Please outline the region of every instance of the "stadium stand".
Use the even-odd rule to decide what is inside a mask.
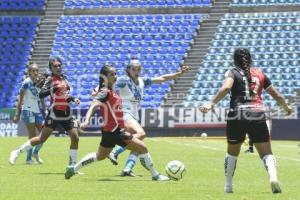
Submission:
[[[162,7],[193,7],[198,6],[196,7],[210,6],[211,4],[211,0],[166,0],[168,1],[162,0],[143,1],[127,0],[74,0],[66,0],[65,3],[65,8],[70,9],[79,9],[100,8],[141,8]]]
[[[1,0],[0,3],[0,10],[43,10],[45,7],[45,0]]]
[[[83,108],[88,105],[91,90],[87,91],[87,87],[91,89],[97,85],[99,67],[108,62],[114,64],[118,70],[119,75],[124,75],[124,68],[131,58],[131,57],[136,56],[140,59],[144,67],[143,75],[158,76],[167,73],[177,71],[190,44],[193,40],[193,35],[196,30],[200,28],[200,20],[205,16],[197,14],[193,15],[136,15],[104,16],[62,16],[59,23],[52,52],[52,55],[58,55],[64,58],[66,72],[74,83],[78,80],[79,75],[83,74],[81,83],[76,86],[74,92],[81,95]],[[165,83],[160,86],[154,85],[146,91],[143,107],[158,107],[169,88],[169,83]]]
[[[244,6],[272,6],[276,5],[281,6],[295,5],[300,4],[300,0],[266,0],[232,0],[230,6],[235,6],[239,7]]]
[[[254,65],[261,68],[273,81],[273,83],[281,93],[288,97],[295,95],[295,90],[300,87],[300,72],[299,68],[300,54],[300,28],[299,24],[300,20],[300,13],[296,12],[288,13],[270,13],[238,14],[226,14],[222,20],[208,53],[203,63],[200,68],[197,76],[193,83],[193,87],[191,88],[184,104],[186,106],[197,106],[202,103],[211,99],[221,85],[224,78],[224,74],[229,68],[233,67],[232,58],[232,54],[235,48],[240,47],[245,47],[249,48],[253,55]],[[277,103],[268,95],[263,95],[266,106],[273,106]],[[219,104],[224,107],[229,105],[229,96],[227,96],[227,100]]]
[[[25,16],[27,17],[15,16],[0,16],[0,46],[1,44],[0,53],[0,72],[1,70],[0,77],[1,81],[0,86],[0,107],[14,107],[15,101],[18,94],[20,85],[24,75],[24,71],[29,59],[33,41],[36,34],[37,24],[39,23],[40,17],[32,16],[33,17]]]

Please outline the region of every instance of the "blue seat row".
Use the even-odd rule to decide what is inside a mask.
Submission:
[[[210,0],[158,0],[146,1],[124,0],[66,0],[65,3],[65,8],[72,9],[77,9],[98,8],[125,8],[123,7],[132,8],[140,8],[159,7],[191,7],[198,6],[196,7],[210,6],[212,1]]]
[[[14,107],[15,105],[16,97],[18,94],[20,87],[24,74],[24,70],[28,63],[32,47],[32,43],[36,34],[37,25],[40,19],[39,17],[23,16],[24,17],[16,16],[12,17],[4,16],[0,18],[0,44],[1,48],[0,53],[1,54],[0,59],[0,78],[2,83],[2,87],[0,87],[0,94],[2,95],[0,98],[0,107]]]
[[[233,61],[233,53],[236,48],[242,47],[246,47],[252,52],[253,66],[261,68],[264,72],[271,80],[273,84],[280,92],[286,96],[291,96],[295,95],[295,91],[300,88],[300,69],[299,65],[300,61],[300,32],[299,19],[300,13],[291,12],[291,13],[275,13],[235,14],[226,14],[222,20],[214,39],[211,44],[209,51],[200,67],[196,77],[183,104],[186,106],[197,106],[206,101],[210,100],[222,84],[225,72],[234,66]],[[265,106],[275,106],[276,102],[272,98],[265,94],[263,94]],[[222,106],[229,106],[229,97],[228,97],[218,105]]]

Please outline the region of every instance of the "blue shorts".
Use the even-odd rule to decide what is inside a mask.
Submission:
[[[23,120],[25,124],[29,124],[33,123],[38,124],[43,124],[44,120],[42,114],[43,113],[36,113],[26,110],[22,110],[22,120]]]

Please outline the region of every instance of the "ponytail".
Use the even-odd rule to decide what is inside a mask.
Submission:
[[[251,55],[248,49],[247,49],[239,48],[241,49],[236,49],[234,53],[234,61],[236,66],[243,71],[247,79],[249,91],[250,96],[253,96],[254,94],[254,92],[251,87],[252,80],[250,70],[252,61],[251,56]]]
[[[108,81],[104,79],[106,78],[107,79],[106,77],[110,69],[110,68],[114,67],[112,65],[106,64],[101,68],[99,78],[99,84],[98,91],[100,91],[104,86],[105,88],[105,82]]]

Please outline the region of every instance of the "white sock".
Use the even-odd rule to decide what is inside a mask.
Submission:
[[[154,177],[160,174],[159,173],[154,167],[153,164],[151,157],[149,153],[144,153],[146,154],[141,154],[139,155],[140,159],[140,161],[143,167],[150,171],[150,172],[152,176],[153,177]]]
[[[19,149],[17,149],[18,153],[24,153],[22,152],[27,151],[33,147],[31,144],[30,140],[29,140],[26,142],[22,145],[21,145]]]
[[[74,165],[74,169],[76,173],[80,168],[81,168],[86,166],[96,161],[97,161],[97,157],[95,151],[94,153],[90,153],[83,157],[79,162]]]
[[[270,179],[270,181],[275,181],[277,182],[278,180],[277,175],[276,164],[276,160],[274,156],[270,154],[269,155],[265,155],[262,159],[264,163],[265,167],[268,172]]]
[[[232,181],[234,174],[236,168],[237,158],[236,156],[233,156],[229,154],[227,154],[225,158],[224,166],[225,172],[225,186],[232,186]]]
[[[76,149],[70,149],[69,154],[69,165],[72,166],[76,164],[77,160],[77,154],[78,150]]]

